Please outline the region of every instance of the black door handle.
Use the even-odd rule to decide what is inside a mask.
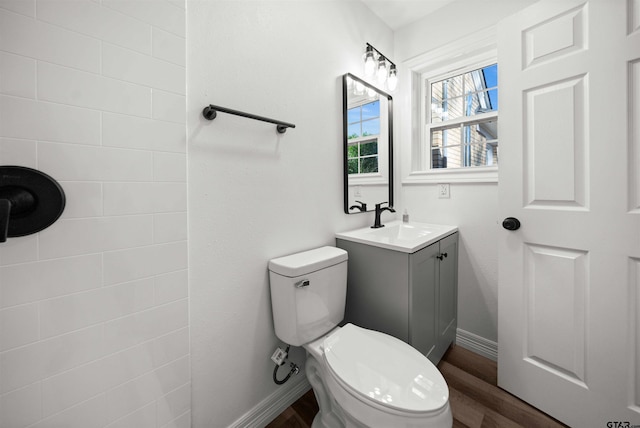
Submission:
[[[521,225],[520,221],[516,218],[512,217],[508,217],[507,219],[506,217],[502,223],[503,228],[508,229],[506,230],[514,231],[519,229]]]

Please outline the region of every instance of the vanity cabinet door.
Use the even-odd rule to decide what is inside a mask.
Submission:
[[[440,360],[448,348],[450,344],[455,341],[457,326],[457,276],[458,234],[456,233],[443,239],[439,243],[438,263],[439,271],[437,293],[437,298],[438,306],[437,310],[436,335],[436,346],[432,354],[433,356],[432,360]]]
[[[348,252],[348,270],[346,308],[344,323],[349,322],[361,327],[378,331],[391,335],[409,343],[409,317],[408,254],[349,241],[336,239],[337,247],[344,249]]]
[[[436,346],[437,338],[437,300],[438,266],[439,243],[435,243],[415,253],[410,255],[410,293],[409,334],[410,338],[409,343],[423,354],[429,356]]]

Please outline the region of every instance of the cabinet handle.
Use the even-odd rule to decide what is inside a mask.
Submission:
[[[446,258],[448,254],[446,253],[441,253],[440,255],[436,256],[438,259],[442,261],[444,257],[445,258]]]

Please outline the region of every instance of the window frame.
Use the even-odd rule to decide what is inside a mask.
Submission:
[[[402,157],[403,184],[467,183],[498,183],[498,166],[488,166],[453,168],[431,168],[431,148],[430,133],[427,129],[427,119],[431,114],[430,85],[429,89],[429,98],[425,98],[426,93],[425,79],[435,82],[443,77],[456,75],[475,70],[498,62],[495,27],[490,27],[438,48],[417,56],[403,63],[401,78],[407,82],[405,94],[407,101],[399,112],[404,118],[399,139],[408,150],[403,150]],[[479,118],[492,116],[493,112],[476,115]]]

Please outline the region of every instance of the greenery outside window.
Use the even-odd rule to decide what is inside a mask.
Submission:
[[[347,116],[348,124],[348,174],[353,175],[359,175],[379,172],[378,165],[378,143],[380,132],[380,100],[366,101],[356,106],[349,108]]]

